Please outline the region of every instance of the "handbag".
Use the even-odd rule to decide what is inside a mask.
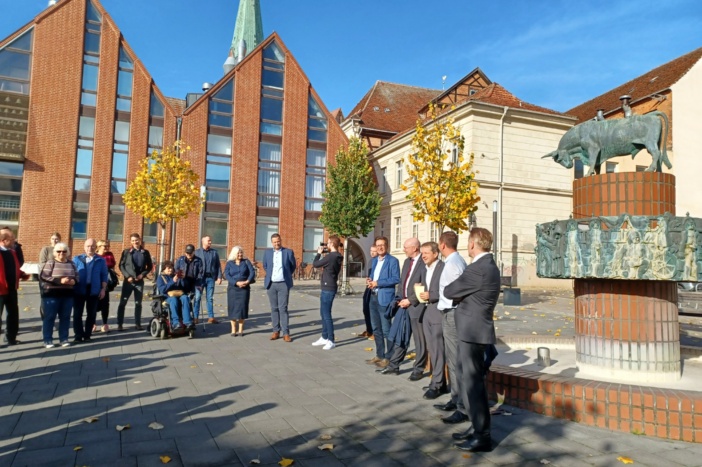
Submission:
[[[184,294],[183,290],[171,290],[167,292],[167,295],[170,297],[180,297]]]
[[[108,271],[107,291],[110,292],[114,291],[119,282],[119,279],[114,269],[109,268]]]

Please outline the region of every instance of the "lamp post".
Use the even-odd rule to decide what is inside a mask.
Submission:
[[[498,200],[493,200],[493,238],[494,242],[495,260],[497,263],[499,251],[499,240],[497,229]]]

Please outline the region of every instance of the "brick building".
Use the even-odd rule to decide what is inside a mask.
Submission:
[[[157,226],[144,223],[143,219],[124,208],[121,196],[138,169],[138,162],[150,152],[172,144],[178,137],[193,148],[188,155],[207,195],[202,215],[194,213],[176,226],[172,246],[179,255],[185,243],[198,243],[200,234],[210,234],[222,257],[236,244],[242,245],[250,256],[260,258],[272,232],[280,231],[285,245],[293,249],[299,258],[311,255],[324,234],[319,220],[327,162],[348,139],[331,116],[293,56],[275,33],[259,43],[250,44],[248,53],[229,53],[224,76],[201,94],[189,95],[187,100],[165,97],[98,0],[63,0],[52,5],[0,43],[0,223],[15,227],[30,262],[55,230],[61,233],[74,250],[80,251],[85,237],[110,238],[115,251],[129,244],[129,233],[141,232],[151,252],[156,252]],[[254,26],[261,27],[257,1],[241,1],[242,7],[255,8]]]

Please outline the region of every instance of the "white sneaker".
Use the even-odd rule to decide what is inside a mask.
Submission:
[[[45,343],[45,348],[48,349],[54,348],[56,346],[52,343],[47,343],[46,345]]]
[[[68,341],[62,341],[61,343],[61,347],[70,347],[71,345],[72,344]]]
[[[323,346],[327,345],[329,341],[328,340],[323,338],[324,337],[320,337],[318,340],[312,343],[312,346]]]
[[[335,344],[333,341],[329,341],[329,339],[325,345],[324,344],[323,350],[329,350],[335,348]]]

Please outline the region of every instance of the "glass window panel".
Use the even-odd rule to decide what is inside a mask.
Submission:
[[[80,116],[79,121],[79,137],[86,138],[93,138],[94,136],[95,119],[92,117]]]
[[[84,47],[85,52],[99,54],[100,50],[100,35],[94,33],[86,32],[85,36]]]
[[[29,80],[30,54],[15,52],[6,49],[4,50],[0,50],[0,75],[11,78]]]
[[[94,64],[99,64],[99,56],[84,54],[83,58],[84,62]]]
[[[314,168],[308,167],[306,170],[307,174],[314,175],[326,175],[326,169],[322,168]]]
[[[203,223],[203,233],[210,236],[213,244],[219,246],[223,246],[227,245],[227,221],[216,220],[210,219],[206,217]]]
[[[220,191],[212,190],[208,189],[206,193],[206,201],[210,202],[227,203],[229,202],[229,191]]]
[[[315,100],[310,95],[308,102],[308,114],[309,116],[313,116],[326,119],[326,117],[321,108]]]
[[[126,183],[127,182],[123,181],[112,180],[111,183],[111,193],[116,194],[124,194],[126,190]]]
[[[267,120],[277,122],[282,122],[283,104],[282,100],[263,97],[261,103],[261,120]]]
[[[77,239],[82,239],[86,238],[87,228],[87,212],[74,212],[72,218],[71,237]]]
[[[122,68],[129,69],[133,69],[133,61],[123,48],[120,48],[119,63],[119,67]]]
[[[231,115],[233,111],[233,107],[231,103],[224,102],[215,100],[210,100],[210,112],[216,112],[223,113]]]
[[[0,91],[14,92],[24,94],[29,94],[29,84],[25,82],[25,83],[21,82],[6,80],[0,78]]]
[[[101,21],[101,16],[100,14],[92,3],[93,2],[88,2],[86,17],[88,21],[94,21],[100,23]]]
[[[218,99],[231,102],[233,99],[233,80],[230,80],[218,91],[212,96]]]
[[[312,228],[306,227],[303,234],[304,238],[303,243],[303,250],[316,250],[319,244],[324,241],[324,232],[322,228]]]
[[[20,196],[4,195],[0,195],[0,208],[9,209],[19,209],[20,205]]]
[[[83,139],[79,138],[78,142],[78,146],[81,147],[93,148],[93,141],[91,140]]]
[[[120,70],[118,76],[118,88],[117,92],[119,96],[131,97],[132,93],[132,87],[133,75],[131,71],[126,71]]]
[[[274,224],[256,224],[256,233],[255,246],[261,248],[270,247],[270,238],[273,234],[278,232],[278,223]]]
[[[129,122],[117,121],[115,123],[115,130],[114,141],[129,142],[129,137],[130,131]]]
[[[95,107],[96,105],[96,99],[97,95],[92,93],[84,92],[81,95],[81,103],[82,105]]]
[[[264,89],[263,87],[262,95],[265,96],[270,96],[283,98],[284,94],[283,90],[274,89],[274,88],[265,87]]]
[[[310,117],[308,120],[308,126],[312,128],[325,129],[327,128],[327,124],[326,120],[321,119],[314,117]]]
[[[113,150],[116,151],[123,151],[128,152],[129,148],[129,144],[115,143],[113,145]]]
[[[266,59],[281,62],[285,62],[285,56],[275,42],[270,43],[263,51],[263,58]]]
[[[150,110],[150,116],[163,117],[164,115],[164,106],[161,102],[152,91],[151,95]]]
[[[310,211],[321,212],[322,210],[323,200],[319,200],[307,199],[305,201],[305,209],[306,211]]]
[[[90,191],[90,178],[76,178],[75,181],[74,186],[74,190],[77,191]]]
[[[284,74],[281,72],[272,70],[264,69],[262,75],[262,86],[268,86],[278,88],[283,88],[284,84]]]
[[[258,181],[258,192],[263,193],[279,195],[280,193],[279,189],[280,185],[280,172],[264,170],[259,170]]]
[[[0,178],[0,191],[15,192],[21,192],[22,184],[22,180],[18,179]]]
[[[110,212],[108,222],[108,240],[119,241],[123,239],[124,223],[124,212]]]
[[[153,243],[157,243],[158,227],[158,223],[146,223],[145,221],[143,228],[143,238],[144,242]]]
[[[258,195],[257,200],[257,206],[269,208],[279,208],[279,197],[276,195]]]
[[[25,33],[17,38],[6,46],[9,47],[26,51],[31,51],[32,34],[32,30],[30,30]]]
[[[82,89],[87,90],[93,91],[97,91],[98,71],[98,66],[93,65],[89,64],[84,64],[83,66]]]
[[[280,163],[274,162],[269,162],[259,161],[258,165],[259,169],[267,169],[280,170],[281,166],[280,167]]]
[[[116,110],[120,111],[129,112],[131,111],[131,99],[119,98],[117,98],[116,106]]]
[[[4,161],[0,161],[0,175],[21,177],[23,174],[23,163],[16,163]]]
[[[322,142],[326,142],[327,140],[327,133],[326,131],[314,130],[308,130],[308,136],[309,140]]]
[[[76,175],[83,175],[90,176],[92,169],[92,150],[86,149],[78,149],[77,154],[76,171]]]
[[[282,134],[282,126],[283,125],[264,122],[262,122],[261,125],[261,132],[267,134],[281,136]]]
[[[233,127],[232,126],[232,117],[218,114],[209,114],[209,124],[211,125],[229,128]]]
[[[312,148],[308,148],[307,151],[307,162],[306,162],[308,166],[325,167],[326,165],[326,151]]]
[[[282,160],[281,145],[282,144],[276,143],[260,142],[260,152],[259,156],[260,160],[265,160],[279,162]]]
[[[213,162],[218,163],[231,164],[231,159],[230,157],[218,156],[208,155],[207,158],[207,162]]]
[[[163,145],[163,128],[158,126],[149,125],[149,131],[148,144],[149,146],[162,147]]]
[[[121,153],[113,153],[112,178],[127,178],[127,165],[128,155]]]
[[[280,63],[268,61],[264,61],[264,67],[266,68],[270,68],[280,70],[284,70],[285,66],[284,67],[284,63]]]
[[[209,134],[208,136],[207,149],[208,153],[212,153],[221,154],[231,155],[232,149],[232,136],[224,136]]]
[[[229,184],[231,173],[231,167],[227,165],[220,165],[208,163],[206,167],[206,186],[227,189],[229,188]]]
[[[324,192],[325,184],[325,177],[309,175],[306,178],[306,188],[305,193],[306,197],[318,198],[322,198],[322,193]]]

